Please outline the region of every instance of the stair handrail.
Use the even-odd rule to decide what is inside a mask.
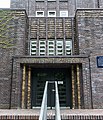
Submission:
[[[61,120],[60,109],[59,99],[58,86],[57,81],[55,81],[55,120]]]
[[[39,118],[39,120],[47,120],[47,91],[48,85],[48,81],[46,81],[45,86],[43,97],[41,107]]]
[[[45,86],[44,91],[43,98],[42,102],[41,107],[39,118],[39,120],[47,120],[47,94],[48,86],[48,82],[47,80]],[[59,99],[58,86],[57,81],[55,81],[55,120],[61,120],[60,109]]]

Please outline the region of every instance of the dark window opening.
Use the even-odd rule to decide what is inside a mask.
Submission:
[[[101,1],[97,0],[97,7],[100,8],[100,2]]]

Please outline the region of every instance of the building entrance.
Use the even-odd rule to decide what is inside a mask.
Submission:
[[[60,107],[68,107],[72,108],[72,86],[71,73],[71,69],[69,68],[34,68],[36,69],[32,69],[31,78],[31,104],[32,108],[35,107],[40,107],[41,105],[42,100],[43,96],[44,89],[46,81],[49,81],[48,88],[48,99],[47,106],[50,107],[54,107],[55,95],[54,97],[55,93],[54,95],[55,89],[54,91],[54,86],[53,82],[56,81],[58,82],[59,99],[60,101]]]

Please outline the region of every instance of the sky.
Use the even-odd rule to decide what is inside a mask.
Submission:
[[[0,0],[0,8],[10,8],[10,0]]]

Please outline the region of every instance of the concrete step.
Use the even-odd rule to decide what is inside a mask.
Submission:
[[[93,110],[87,109],[79,109],[73,110],[69,109],[71,110],[65,109],[61,109],[61,116],[62,120],[103,120],[103,110],[101,109],[91,109]],[[28,109],[22,110],[24,109],[19,109],[15,110],[17,109],[6,110],[2,109],[4,110],[0,110],[0,120],[37,120],[39,119],[39,115],[40,109],[30,109],[26,110]],[[54,120],[55,116],[55,111],[53,110],[48,110],[47,117],[48,120]]]

